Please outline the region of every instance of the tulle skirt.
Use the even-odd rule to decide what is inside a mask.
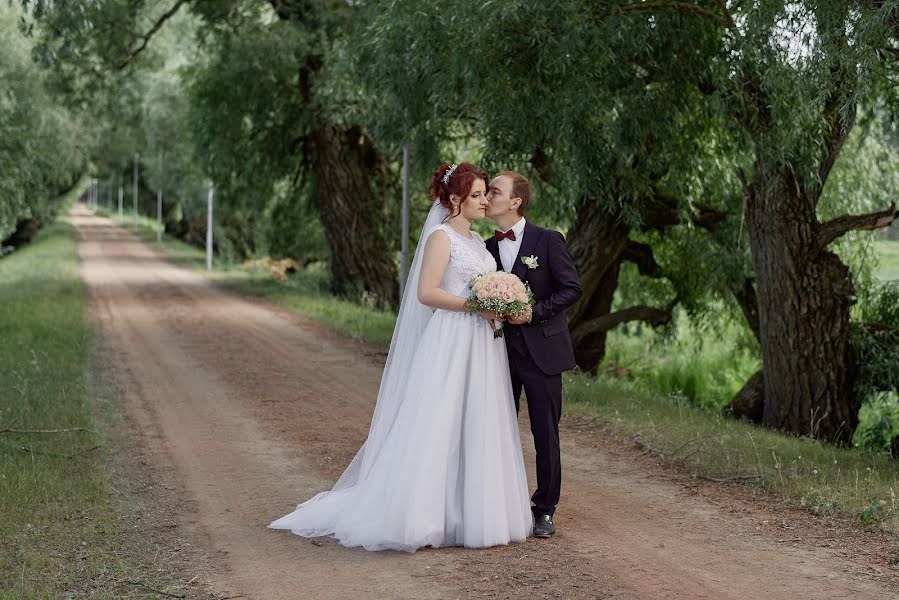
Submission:
[[[483,318],[465,313],[437,310],[425,329],[403,390],[403,399],[387,439],[364,476],[345,489],[320,493],[268,527],[287,530],[304,537],[333,536],[346,546],[375,550],[392,549],[412,552],[425,546],[486,547],[525,539],[531,531],[531,513],[516,412],[513,400],[504,340],[495,338]]]

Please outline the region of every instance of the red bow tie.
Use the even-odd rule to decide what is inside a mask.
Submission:
[[[498,230],[495,230],[495,239],[500,242],[503,239],[508,239],[511,241],[516,241],[516,237],[514,231],[511,229],[504,233]]]

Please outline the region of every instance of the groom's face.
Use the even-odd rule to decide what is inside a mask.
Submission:
[[[499,175],[490,182],[488,189],[487,198],[489,205],[487,211],[487,217],[493,218],[516,210],[520,203],[520,199],[511,197],[513,186],[512,181],[507,177],[503,175]]]

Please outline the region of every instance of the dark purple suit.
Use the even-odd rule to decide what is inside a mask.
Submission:
[[[575,368],[574,353],[564,311],[579,299],[582,292],[577,272],[561,233],[536,226],[526,221],[519,252],[511,272],[529,284],[536,298],[531,322],[524,325],[504,324],[505,336],[515,403],[517,411],[522,387],[525,391],[536,453],[537,473],[537,489],[532,497],[535,512],[552,515],[560,497],[561,470],[558,425],[561,413],[562,393],[561,372]],[[489,238],[485,244],[495,259],[499,270],[503,270],[497,239]],[[530,270],[520,259],[532,255],[537,257],[538,267]]]

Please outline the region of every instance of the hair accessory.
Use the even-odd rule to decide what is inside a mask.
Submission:
[[[452,164],[449,168],[444,175],[441,180],[444,185],[448,184],[449,179],[458,166],[457,164]]]

